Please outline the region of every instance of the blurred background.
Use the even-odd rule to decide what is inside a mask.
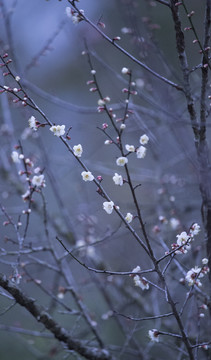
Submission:
[[[103,187],[125,215],[129,211],[135,216],[132,198],[127,186],[115,187],[112,177],[116,171],[124,176],[124,168],[117,168],[116,159],[120,154],[114,145],[105,146],[106,135],[101,131],[103,123],[108,123],[109,136],[116,136],[107,116],[97,111],[99,96],[89,90],[92,86],[87,84],[93,77],[87,55],[81,55],[87,46],[100,90],[104,97],[108,96],[112,99],[109,105],[118,119],[124,115],[126,95],[121,90],[129,85],[127,77],[120,72],[123,67],[131,69],[137,95],[131,97],[129,107],[133,112],[128,119],[122,142],[138,147],[140,135],[147,134],[150,138],[145,159],[137,159],[133,153],[129,158],[129,169],[134,185],[142,184],[137,191],[143,219],[157,256],[161,256],[176,240],[176,235],[189,229],[193,222],[201,223],[201,201],[198,184],[198,176],[193,135],[183,94],[150,74],[108,43],[84,21],[75,25],[66,14],[67,1],[45,0],[1,0],[0,5],[0,50],[2,56],[6,51],[12,60],[11,69],[15,76],[20,76],[23,88],[52,123],[65,125],[70,131],[70,146],[83,144],[83,162],[95,176],[102,175]],[[15,222],[26,222],[22,212],[27,209],[27,203],[20,198],[27,190],[28,184],[17,174],[22,165],[11,163],[11,153],[20,141],[25,157],[29,158],[45,172],[46,186],[43,190],[44,197],[34,194],[34,202],[26,239],[26,249],[47,244],[54,249],[59,258],[65,252],[56,239],[57,234],[62,238],[67,247],[91,266],[116,271],[130,271],[138,265],[143,269],[151,268],[151,263],[116,214],[108,215],[102,209],[103,198],[97,194],[95,183],[84,183],[81,179],[81,167],[59,139],[51,134],[47,126],[34,132],[28,128],[28,119],[34,115],[39,123],[44,123],[42,116],[29,107],[13,102],[14,95],[3,92],[0,98],[0,201]],[[129,333],[135,339],[120,359],[144,358],[154,360],[153,350],[148,342],[147,333],[149,329],[160,325],[160,321],[148,323],[134,323],[127,319],[116,320],[108,315],[108,311],[113,310],[138,317],[166,311],[164,298],[157,304],[157,289],[143,292],[139,289],[134,289],[132,279],[124,277],[94,276],[68,256],[64,271],[76,292],[86,305],[91,318],[107,344],[112,344],[114,352],[122,348]],[[173,22],[168,8],[154,1],[144,0],[89,1],[81,0],[77,5],[94,24],[101,22],[105,24],[104,32],[111,38],[121,36],[118,44],[159,74],[181,86],[182,82],[175,42]],[[17,264],[17,235],[11,226],[2,226],[6,214],[0,213],[0,234],[1,250],[0,271],[13,278],[16,271],[21,271],[21,287],[54,315],[62,325],[71,328],[76,337],[89,338],[90,334],[82,320],[65,315],[53,296],[72,308],[76,307],[73,293],[68,290],[63,299],[61,288],[68,286],[60,272],[46,267],[46,263],[57,267],[56,260],[49,251],[32,252],[29,256],[21,254],[21,263]],[[23,359],[78,358],[70,353],[62,353],[62,348],[47,334],[41,337],[30,334],[31,329],[44,330],[25,310],[15,305],[10,310],[11,300],[1,294],[0,303],[0,356],[1,360]],[[187,269],[193,266],[206,254],[202,230],[193,247],[191,255],[185,255]],[[190,70],[200,64],[200,54],[192,32],[185,32]],[[186,289],[178,282],[182,274],[176,265],[172,265],[172,272],[168,275],[177,301],[184,301]],[[189,11],[195,10],[194,22],[200,38],[203,34],[203,7],[200,1],[192,0],[188,2]],[[191,84],[197,105],[200,87],[200,73],[197,69],[192,75]],[[0,76],[1,86],[18,87],[12,76]],[[183,28],[189,26],[187,16],[181,11]],[[187,311],[188,327],[195,330]],[[166,330],[172,326],[172,320],[166,321]],[[30,330],[28,334],[21,335],[21,328]],[[47,213],[47,234],[44,214],[45,208]],[[156,277],[149,274],[148,279],[157,282]],[[162,347],[161,356],[166,356],[166,349]],[[139,231],[138,223],[134,222],[134,228]]]

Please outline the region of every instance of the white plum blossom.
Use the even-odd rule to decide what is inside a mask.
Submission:
[[[191,286],[195,285],[199,287],[203,286],[202,285],[201,281],[198,279],[201,278],[205,275],[202,272],[202,268],[195,266],[195,267],[188,271],[185,277],[186,281],[187,281],[189,286]]]
[[[73,151],[75,156],[80,157],[81,157],[83,150],[82,145],[80,144],[73,146]]]
[[[124,75],[129,73],[129,69],[125,67],[123,67],[121,71],[123,73],[121,74],[125,74]]]
[[[40,175],[34,175],[32,179],[32,185],[34,186],[41,187],[45,187],[45,182],[44,175],[42,174]]]
[[[65,125],[55,125],[50,127],[50,131],[52,131],[53,132],[55,136],[59,137],[64,135],[65,133]]]
[[[36,167],[34,170],[34,173],[37,174],[41,171],[40,167]]]
[[[140,271],[141,271],[141,270],[140,266],[136,266],[132,271],[132,273],[136,273]]]
[[[120,126],[120,129],[123,130],[126,128],[126,125],[122,123]]]
[[[11,153],[12,162],[13,161],[15,163],[20,163],[19,155],[18,152],[14,151]]]
[[[125,219],[128,224],[132,222],[133,218],[133,215],[132,214],[128,212],[125,217]]]
[[[128,163],[128,159],[127,158],[122,156],[122,157],[117,158],[116,163],[118,166],[123,166]]]
[[[131,275],[133,278],[135,286],[139,287],[143,290],[148,290],[149,288],[149,284],[147,280],[143,277],[142,277],[139,275],[138,274],[134,275],[133,274]],[[138,266],[132,270],[132,273],[135,273],[140,272],[141,269],[140,266]]]
[[[178,229],[178,228],[180,225],[180,221],[176,218],[172,217],[174,218],[170,218],[170,222],[169,220],[171,228],[174,230]]]
[[[149,288],[149,284],[145,278],[143,277],[138,276],[140,275],[136,275],[135,274],[134,279],[135,286],[139,287],[143,290],[148,290]]]
[[[198,234],[200,231],[200,225],[199,225],[196,223],[195,223],[191,226],[190,231],[190,235],[193,236],[198,235]]]
[[[207,258],[203,258],[202,260],[202,264],[205,265],[209,264],[208,263],[208,259]]]
[[[115,173],[115,174],[112,179],[113,179],[113,180],[116,186],[117,185],[122,186],[123,184],[123,180],[122,176],[117,173]]]
[[[79,14],[79,13],[73,10],[69,7],[66,7],[65,11],[67,16],[68,17],[72,20],[73,24],[78,24],[82,19],[83,21],[83,17],[81,16],[84,14],[84,10],[80,9],[82,10],[79,10],[82,15]]]
[[[24,202],[25,201],[29,198],[29,197],[31,193],[29,189],[21,196]]]
[[[190,251],[191,246],[190,244],[191,238],[185,231],[175,237],[177,237],[177,242],[176,244],[172,244],[172,249],[176,249],[178,247],[182,247],[174,253],[179,254],[186,254],[189,249]]]
[[[105,100],[101,99],[98,100],[98,105],[100,106],[104,106],[106,102]]]
[[[37,131],[36,118],[33,116],[31,116],[28,121],[29,125],[29,129],[30,128],[35,131]]]
[[[135,146],[134,145],[130,145],[126,144],[125,147],[128,152],[135,152]]]
[[[172,244],[171,246],[173,251],[174,250],[175,250],[175,254],[186,254],[189,249],[190,251],[191,246],[190,243],[192,239],[193,238],[184,231],[182,233],[176,236],[177,238],[177,242]]]
[[[114,202],[112,201],[108,202],[108,201],[104,202],[103,203],[103,209],[108,213],[106,214],[111,214],[113,210],[114,206]]]
[[[189,237],[185,231],[183,232],[175,237],[177,237],[177,244],[180,246],[184,244],[184,245],[187,244],[188,241],[190,237]]]
[[[149,330],[148,333],[150,340],[154,342],[159,342],[159,331],[156,329],[151,329],[153,330]]]
[[[145,157],[147,150],[144,146],[140,146],[136,151],[137,155],[137,158],[140,159]]]
[[[90,171],[83,171],[81,174],[83,180],[86,181],[93,181],[94,179],[94,177]]]
[[[65,11],[67,16],[67,17],[71,18],[72,16],[71,8],[70,7],[66,7]]]
[[[149,137],[145,134],[140,137],[140,141],[141,145],[146,145],[148,143],[149,139]]]

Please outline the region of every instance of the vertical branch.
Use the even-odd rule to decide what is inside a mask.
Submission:
[[[184,32],[183,34],[181,22],[179,15],[179,9],[178,2],[175,0],[171,0],[171,10],[175,28],[176,40],[176,45],[179,58],[180,67],[183,75],[184,89],[185,96],[187,101],[187,108],[192,122],[192,126],[195,137],[195,141],[198,142],[199,140],[199,126],[195,109],[193,97],[190,84],[190,74],[187,57],[185,47]]]

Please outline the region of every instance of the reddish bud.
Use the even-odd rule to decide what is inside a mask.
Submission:
[[[103,179],[101,175],[99,175],[98,177],[97,175],[97,180],[100,182],[102,182]]]
[[[108,128],[108,124],[107,123],[103,123],[102,126],[102,127],[104,130]]]
[[[105,23],[101,22],[98,22],[98,26],[99,26],[104,29],[106,27]]]
[[[187,17],[190,17],[194,15],[195,13],[196,12],[192,11],[188,14],[187,13]]]

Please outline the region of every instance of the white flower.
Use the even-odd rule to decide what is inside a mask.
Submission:
[[[37,131],[36,118],[33,116],[31,116],[28,121],[29,125],[29,126],[32,130]]]
[[[140,146],[136,151],[137,155],[137,159],[138,157],[140,159],[145,157],[147,149],[143,146]]]
[[[70,7],[66,7],[65,11],[67,16],[70,18],[72,17],[71,7],[70,9]]]
[[[71,7],[66,7],[65,11],[67,16],[72,20],[73,24],[77,24],[83,19],[82,16],[75,11],[70,8]],[[79,10],[82,15],[84,14],[84,11],[83,10]]]
[[[173,230],[175,230],[179,227],[180,223],[180,221],[178,219],[174,218],[170,218],[170,225]]]
[[[138,266],[131,271],[134,273],[136,273],[140,271],[141,270],[140,266]]]
[[[94,177],[90,171],[83,171],[81,174],[82,177],[84,181],[93,181],[94,179]]]
[[[149,288],[149,284],[145,278],[140,276],[141,275],[135,274],[137,275],[131,275],[133,278],[135,285],[135,286],[139,287],[143,290],[148,290]],[[132,270],[132,273],[136,273],[140,271],[141,270],[140,266],[138,266]]]
[[[187,281],[189,286],[195,285],[199,287],[203,286],[202,285],[201,281],[198,279],[200,278],[204,276],[204,275],[201,271],[202,269],[200,267],[196,266],[195,267],[188,271],[185,277],[186,281]]]
[[[33,176],[32,181],[32,185],[35,186],[42,187],[40,186],[44,187],[45,185],[44,175],[42,173],[41,175],[37,175]]]
[[[148,143],[149,139],[149,137],[145,134],[140,137],[140,141],[141,145],[146,145]]]
[[[196,223],[195,223],[191,226],[190,231],[191,236],[193,236],[198,235],[198,234],[200,231],[200,225],[199,225]]]
[[[106,102],[104,101],[106,100],[100,99],[98,101],[98,105],[100,106],[104,106]]]
[[[15,79],[18,83],[20,81],[20,77],[18,76],[16,76]]]
[[[187,253],[188,250],[190,250],[191,246],[190,244],[191,238],[186,232],[183,232],[175,237],[177,237],[177,242],[176,244],[172,244],[172,248],[173,250],[177,248],[178,247],[182,247],[174,253],[179,254],[183,254]]]
[[[51,130],[54,134],[54,135],[59,137],[65,134],[65,125],[55,125],[51,127],[50,128],[50,132]]]
[[[29,198],[30,194],[30,190],[27,190],[22,196],[23,201],[25,201]]]
[[[112,143],[112,141],[107,139],[107,140],[104,141],[104,144],[107,145],[113,144]]]
[[[117,173],[115,173],[114,177],[113,175],[113,180],[116,186],[117,185],[122,186],[123,184],[123,180],[122,176]]]
[[[107,202],[107,201],[103,203],[103,209],[109,214],[111,214],[113,210],[114,204],[114,202],[113,201]]]
[[[128,224],[132,222],[133,218],[133,215],[131,213],[127,213],[125,217],[125,219]]]
[[[13,161],[15,163],[20,163],[19,155],[18,152],[14,151],[11,153],[12,162]]]
[[[125,147],[128,152],[135,152],[135,146],[134,145],[130,145],[126,144]]]
[[[123,166],[128,163],[128,159],[125,157],[119,157],[118,159],[117,157],[116,164],[119,166]]]
[[[139,287],[143,290],[148,290],[149,288],[149,284],[145,278],[143,277],[138,276],[140,275],[135,275],[133,281],[134,279],[135,286]]]
[[[188,244],[187,243],[190,237],[188,236],[186,232],[183,232],[175,237],[177,237],[177,244],[180,246],[184,244]]]
[[[126,126],[125,124],[121,124],[120,127],[121,130],[123,130],[127,127]]]
[[[202,260],[202,264],[205,265],[209,264],[208,263],[208,259],[207,258],[203,258]]]
[[[41,171],[40,167],[36,167],[34,170],[34,173],[37,174]]]
[[[83,150],[82,145],[80,144],[73,146],[74,155],[78,157],[81,157]]]
[[[127,33],[131,34],[132,30],[130,28],[124,27],[121,29],[121,32],[124,34],[129,34]]]
[[[155,342],[159,342],[159,331],[156,329],[151,329],[153,330],[149,330],[148,334],[151,341]]]
[[[123,73],[121,74],[125,74],[124,75],[129,73],[129,69],[125,67],[123,67],[121,71]]]

